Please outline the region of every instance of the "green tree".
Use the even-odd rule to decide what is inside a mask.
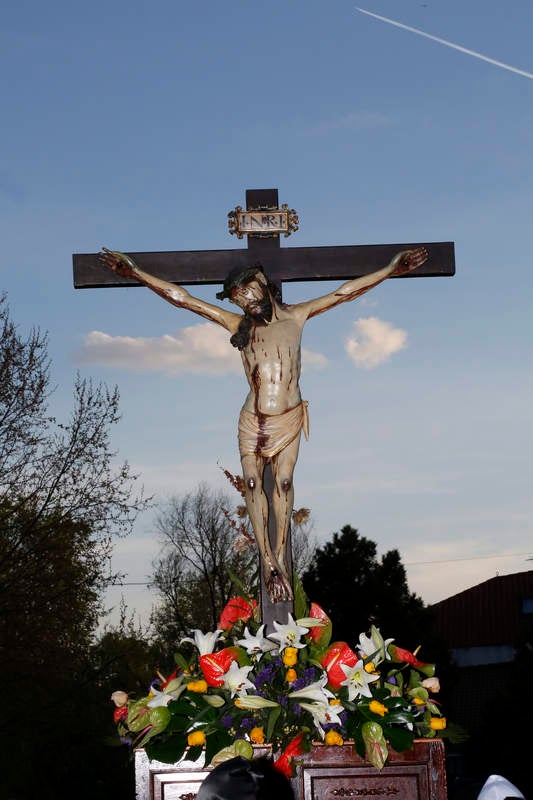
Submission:
[[[397,550],[390,550],[378,560],[376,543],[359,534],[353,527],[347,525],[333,535],[332,540],[316,550],[311,566],[304,575],[302,582],[308,597],[322,606],[332,618],[335,638],[353,644],[358,641],[359,634],[375,624],[386,637],[394,636],[397,643],[407,648],[414,648],[430,636],[432,613],[417,595],[409,591],[404,568]]]
[[[108,756],[100,752],[102,735],[100,697],[91,658],[91,647],[101,610],[103,589],[115,578],[110,573],[110,556],[114,537],[128,534],[138,513],[147,505],[142,497],[134,494],[134,477],[126,463],[115,465],[115,454],[110,445],[111,428],[119,421],[118,391],[77,378],[74,388],[73,410],[67,422],[57,422],[49,413],[51,389],[47,339],[37,328],[24,337],[12,320],[5,296],[0,298],[0,681],[4,691],[0,727],[3,751],[9,754],[0,776],[0,796],[27,797],[58,797],[58,787],[75,783],[83,786],[78,796],[94,796],[94,751],[104,762]]]

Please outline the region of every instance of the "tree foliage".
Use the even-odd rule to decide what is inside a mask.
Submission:
[[[24,337],[11,318],[6,298],[0,297],[0,680],[4,690],[0,729],[14,772],[6,768],[0,778],[0,791],[18,797],[33,796],[32,777],[46,770],[50,785],[39,785],[39,797],[58,796],[53,777],[67,781],[67,776],[91,761],[90,748],[102,747],[97,733],[101,710],[94,712],[95,673],[91,660],[91,646],[101,610],[102,591],[113,578],[110,574],[110,558],[113,536],[128,534],[138,513],[147,505],[141,495],[134,494],[134,478],[127,463],[115,465],[115,454],[110,444],[111,428],[119,421],[118,392],[79,378],[75,381],[73,409],[67,422],[58,422],[50,413],[51,384],[47,337],[36,328]],[[85,732],[83,750],[77,733],[82,727]],[[31,772],[19,769],[27,761],[32,763]]]
[[[431,613],[417,595],[409,591],[404,568],[397,549],[390,550],[378,560],[376,543],[359,534],[352,526],[346,524],[339,533],[334,533],[332,540],[316,550],[312,564],[303,577],[303,586],[309,598],[319,603],[333,619],[335,639],[357,642],[360,632],[367,630],[373,624],[380,628],[385,636],[392,636],[405,647],[414,648],[430,635]]]

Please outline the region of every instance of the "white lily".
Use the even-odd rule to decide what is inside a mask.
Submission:
[[[288,698],[299,700],[300,698],[314,701],[321,704],[328,705],[329,698],[334,698],[334,694],[329,690],[325,688],[328,681],[327,675],[323,674],[320,679],[307,686],[289,693]]]
[[[364,664],[362,660],[358,660],[354,666],[350,667],[344,664],[340,665],[346,676],[345,680],[340,684],[347,687],[349,700],[352,701],[358,696],[373,697],[368,684],[379,679],[379,673],[371,674],[367,673],[364,668]]]
[[[265,627],[264,624],[259,627],[256,634],[252,635],[249,631],[248,627],[245,627],[244,634],[244,638],[237,641],[236,644],[245,648],[249,655],[257,655],[261,653],[265,653],[276,648],[277,646],[262,635]]]
[[[247,675],[253,669],[252,665],[248,666],[239,667],[237,662],[233,661],[230,666],[229,670],[224,675],[224,688],[231,690],[231,697],[234,697],[236,694],[240,696],[246,695],[246,689],[255,689],[254,684],[248,680]]]
[[[171,694],[165,692],[161,692],[152,687],[151,691],[153,695],[147,703],[147,707],[152,708],[162,707],[162,706],[166,707],[174,698]]]
[[[388,645],[395,640],[391,639],[384,640],[379,630],[372,624],[369,638],[365,633],[361,633],[359,639],[359,648],[364,657],[371,658],[373,662],[376,666],[384,660],[390,660],[391,658],[388,652]]]
[[[194,638],[188,637],[183,638],[180,643],[188,642],[194,644],[198,650],[201,656],[209,654],[213,652],[216,644],[220,637],[223,631],[219,629],[213,632],[209,632],[205,634],[200,629],[196,629],[192,631]]]
[[[344,709],[342,705],[336,705],[332,706],[328,704],[318,703],[318,704],[302,702],[299,705],[304,709],[310,712],[313,717],[313,721],[322,738],[324,738],[325,732],[321,725],[330,724],[335,724],[342,725],[342,721],[340,715]]]
[[[306,645],[299,642],[300,637],[308,634],[308,628],[300,625],[295,621],[289,612],[287,625],[283,625],[275,621],[273,623],[276,632],[268,636],[269,639],[277,640],[279,643],[279,649],[282,650],[287,647],[302,648]]]

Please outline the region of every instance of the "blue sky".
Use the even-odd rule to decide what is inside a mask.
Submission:
[[[533,516],[530,455],[533,448],[531,296],[533,288],[531,252],[533,80],[360,13],[348,2],[201,3],[100,1],[89,4],[27,0],[4,10],[0,52],[3,108],[0,191],[2,257],[0,287],[7,291],[14,316],[24,330],[35,324],[49,331],[57,415],[68,413],[75,371],[120,386],[123,420],[113,442],[159,498],[193,489],[200,480],[224,487],[217,463],[238,472],[235,426],[246,386],[226,342],[144,289],[74,291],[70,254],[107,247],[133,251],[243,247],[227,233],[226,212],[244,200],[244,189],[279,187],[280,200],[299,211],[301,228],[282,247],[454,240],[458,274],[453,278],[389,281],[356,303],[345,305],[307,324],[302,392],[310,403],[311,439],[303,444],[295,478],[297,506],[311,506],[320,542],[348,522],[379,544],[380,553],[397,546],[407,567],[410,587],[431,603],[495,575],[530,569]],[[462,0],[364,1],[366,9],[531,73],[531,3]],[[158,547],[149,513],[137,523],[134,536],[118,544],[113,564],[133,582],[145,580]],[[326,284],[286,285],[284,299],[292,303],[333,288]],[[154,599],[144,589],[123,588],[128,606],[144,613]],[[205,287],[197,293],[212,301],[217,287]],[[120,589],[107,598],[116,604]]]

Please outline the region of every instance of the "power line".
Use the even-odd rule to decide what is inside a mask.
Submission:
[[[487,560],[497,558],[517,557],[528,556],[528,560],[531,560],[531,551],[527,551],[529,552],[496,554],[484,556],[468,557],[449,559],[434,560],[411,562],[405,562],[404,566],[428,565],[435,564],[440,564],[460,562],[470,561]],[[147,587],[153,586],[153,582],[117,582],[109,584],[109,587],[144,586]]]
[[[485,556],[468,557],[452,559],[436,560],[413,562],[406,562],[405,566],[423,565],[434,564],[451,563],[465,561],[474,561],[498,558],[513,557],[530,556],[531,551],[524,553],[509,553],[489,555]]]

